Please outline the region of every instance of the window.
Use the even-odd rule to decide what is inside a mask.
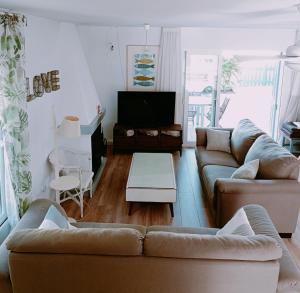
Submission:
[[[212,126],[225,127],[235,127],[240,119],[249,118],[260,128],[276,139],[276,127],[278,118],[279,106],[278,89],[280,85],[281,75],[281,62],[272,56],[279,55],[279,52],[271,51],[229,51],[215,52],[209,52],[197,53],[187,52],[186,57],[185,90],[185,144],[194,144],[196,139],[195,132],[195,127],[208,127]]]

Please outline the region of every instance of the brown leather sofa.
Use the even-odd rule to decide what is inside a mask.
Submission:
[[[244,207],[248,220],[256,235],[249,237],[234,235],[216,236],[218,229],[206,228],[183,228],[159,226],[148,227],[133,225],[89,223],[75,223],[79,229],[71,230],[37,230],[51,204],[55,205],[62,215],[66,216],[62,208],[48,200],[38,200],[33,203],[8,240],[0,249],[0,293],[61,293],[103,292],[108,293],[161,293],[209,293],[214,292],[247,293],[254,292],[275,293],[300,292],[300,273],[284,244],[280,238],[266,212],[262,207],[253,205]]]
[[[258,204],[264,206],[267,210],[279,233],[293,233],[296,227],[300,205],[300,185],[297,180],[299,173],[299,162],[296,157],[275,142],[266,134],[258,128],[248,119],[240,120],[239,125],[234,129],[228,129],[231,133],[231,153],[206,150],[207,139],[206,134],[207,128],[196,128],[197,139],[196,146],[196,155],[198,167],[203,189],[215,218],[217,226],[221,227],[227,222],[240,207],[249,204]],[[254,159],[260,159],[258,174],[255,180],[235,179],[230,178],[234,171],[243,164]]]

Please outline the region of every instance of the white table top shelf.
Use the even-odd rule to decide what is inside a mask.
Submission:
[[[174,170],[173,159],[172,154],[168,153],[134,153],[131,165],[127,184],[127,188],[145,188],[149,189],[153,188],[158,189],[176,189],[176,183],[174,174]]]

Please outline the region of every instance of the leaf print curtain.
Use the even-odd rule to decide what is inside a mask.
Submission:
[[[30,156],[28,150],[28,115],[26,111],[26,80],[25,75],[24,28],[26,24],[25,16],[8,13],[0,14],[0,131],[2,136],[5,178],[5,196],[8,218],[13,227],[18,220],[18,217],[22,215],[28,206],[31,189],[31,173],[29,169]],[[10,183],[6,181],[10,179]]]

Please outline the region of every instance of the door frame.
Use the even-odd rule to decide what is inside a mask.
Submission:
[[[218,125],[218,119],[217,119],[219,111],[220,92],[221,88],[220,83],[221,85],[221,78],[223,59],[222,54],[222,50],[184,50],[184,74],[183,105],[183,111],[184,115],[183,116],[183,146],[188,147],[193,147],[197,144],[194,142],[188,142],[188,104],[188,94],[186,89],[186,85],[187,65],[188,55],[214,55],[218,57],[218,63],[217,76],[216,89],[215,98],[212,99],[212,116],[213,114],[212,125],[213,127]]]

